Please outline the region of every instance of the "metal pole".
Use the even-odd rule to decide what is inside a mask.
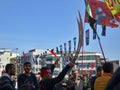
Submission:
[[[100,47],[102,54],[105,62],[106,64],[106,59],[104,53],[101,43],[100,38],[97,33],[96,31],[96,36],[97,36]]]

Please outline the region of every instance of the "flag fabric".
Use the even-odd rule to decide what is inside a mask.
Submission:
[[[90,66],[88,62],[87,67],[88,70]]]
[[[106,36],[106,26],[104,25],[102,25],[102,36]]]
[[[88,0],[83,0],[85,1],[86,9],[88,16],[90,16],[92,18],[93,17],[92,13]]]
[[[64,67],[69,64],[69,60],[68,59],[64,61]]]
[[[33,63],[37,65],[38,63],[36,55],[34,55],[33,58]]]
[[[68,53],[67,52],[66,47],[66,43],[64,43],[64,54]]]
[[[110,10],[112,14],[119,23],[120,21],[120,0],[104,0],[104,2],[105,2],[107,6]]]
[[[76,51],[76,37],[73,38],[74,46],[74,51]]]
[[[71,52],[71,40],[68,41],[69,49],[69,55]]]
[[[93,30],[93,40],[97,39],[96,38],[96,34]]]
[[[91,69],[94,69],[94,64],[92,62],[91,67]]]
[[[93,29],[94,33],[96,33],[96,27],[95,29],[96,20],[90,16],[88,16],[88,20],[91,28]]]
[[[92,12],[90,6],[88,2],[88,0],[85,0],[86,9],[88,20],[90,26],[93,30],[95,33],[96,31],[95,25],[96,21],[93,17]]]
[[[113,16],[119,13],[120,13],[120,0],[104,0],[104,1],[110,10],[113,15]]]
[[[28,54],[27,56],[23,51],[23,56],[21,57],[23,61],[26,60],[26,61],[29,60]]]
[[[42,53],[41,52],[40,58],[42,59],[46,57],[46,54]]]
[[[60,45],[60,53],[62,56],[62,45]]]
[[[86,8],[90,8],[91,9],[87,9],[86,12],[88,14],[85,14],[85,22],[88,23],[91,21],[92,23],[91,18],[94,19],[95,19],[94,21],[93,19],[94,23],[96,19],[96,22],[97,24],[102,25],[109,26],[115,28],[119,26],[118,22],[117,24],[116,21],[111,13],[109,9],[103,1],[97,0],[85,0]],[[88,10],[90,10],[91,14],[88,13]],[[100,10],[102,11],[98,13],[99,10]],[[90,17],[88,17],[89,14]],[[94,25],[92,24],[91,24],[92,26]]]
[[[57,57],[56,52],[55,54],[54,49],[49,50],[49,52],[55,57]]]
[[[89,45],[89,30],[90,29],[86,30],[86,45]]]
[[[56,53],[59,53],[58,47],[56,47]]]

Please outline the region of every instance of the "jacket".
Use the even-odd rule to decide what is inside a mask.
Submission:
[[[11,77],[6,73],[5,73],[1,76],[0,81],[0,90],[15,90],[15,86],[12,80],[11,81]]]
[[[108,83],[112,76],[112,74],[108,73],[104,73],[104,74],[96,79],[94,85],[94,90],[105,90],[106,87]]]
[[[39,82],[39,86],[37,86],[41,89],[39,90],[55,90],[55,85],[61,81],[63,79],[70,67],[71,66],[67,65],[66,66],[62,71],[57,77],[45,80],[43,80]]]

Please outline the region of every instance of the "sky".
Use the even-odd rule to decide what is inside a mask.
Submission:
[[[8,48],[12,50],[15,50],[15,48],[18,48],[19,52],[25,51],[27,52],[32,49],[50,49],[58,47],[61,45],[64,45],[64,43],[67,43],[67,49],[68,47],[68,41],[71,40],[72,42],[72,48],[73,46],[73,38],[76,37],[78,38],[78,31],[77,18],[79,17],[78,12],[79,10],[81,14],[84,26],[84,31],[92,28],[90,28],[88,23],[84,23],[85,6],[84,1],[85,0],[0,0],[0,48]],[[107,27],[106,37],[101,36],[102,31],[100,26],[98,26],[98,33],[100,37],[101,42],[105,57],[111,60],[115,59],[120,59],[120,41],[119,43],[120,38],[119,36],[120,32],[120,28],[115,28]],[[92,30],[90,30],[90,41],[88,46],[84,43],[84,51],[95,52],[101,52],[101,50],[97,39],[95,40],[92,39]],[[84,38],[84,42],[85,42],[85,36]]]

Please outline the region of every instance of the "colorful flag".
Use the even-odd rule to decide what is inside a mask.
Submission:
[[[112,14],[119,23],[120,21],[120,0],[104,0],[104,1],[110,10]]]
[[[93,30],[95,33],[96,31],[95,25],[96,21],[93,17],[92,12],[90,6],[88,2],[88,0],[85,0],[86,9],[87,13],[88,21],[90,25],[90,26]]]
[[[89,4],[89,8],[91,9],[92,17],[93,18],[97,21],[97,24],[108,26],[113,27],[115,28],[119,26],[117,22],[116,24],[116,21],[108,8],[104,2],[99,0],[84,0],[88,3],[86,4]],[[88,14],[85,14],[85,22],[88,23],[89,22],[88,18],[90,18],[86,15]],[[98,15],[98,11],[101,10],[103,10],[99,13],[102,13]],[[86,13],[88,12],[87,10]],[[86,8],[88,8],[87,6]],[[98,23],[99,22],[101,23]]]
[[[89,30],[90,29],[86,30],[86,45],[89,45]]]
[[[113,15],[113,16],[119,13],[120,13],[120,0],[104,0],[104,1],[110,10]]]

